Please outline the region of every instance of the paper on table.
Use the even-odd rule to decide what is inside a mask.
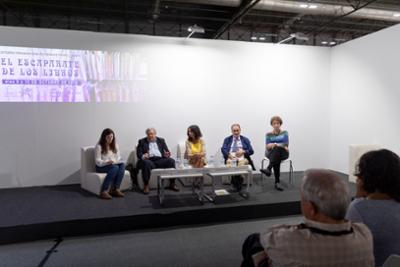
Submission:
[[[229,195],[229,192],[227,190],[223,189],[218,189],[220,190],[215,190],[215,194],[218,196]]]

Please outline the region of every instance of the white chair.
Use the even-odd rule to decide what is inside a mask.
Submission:
[[[383,267],[399,267],[400,265],[400,255],[392,254],[392,255],[388,257],[382,266]]]
[[[95,155],[93,146],[81,147],[81,188],[97,195],[100,195],[101,187],[106,176],[106,173],[97,173],[95,167]],[[126,190],[130,188],[131,184],[130,173],[127,171],[125,171],[124,177],[121,183],[120,190]]]
[[[376,150],[380,149],[382,147],[379,145],[374,144],[370,145],[361,145],[353,144],[349,146],[349,182],[353,182],[354,183],[356,182],[356,178],[353,174],[355,170],[356,165],[362,155],[369,151]]]
[[[287,159],[282,161],[281,164],[289,164],[289,183],[292,184],[293,184],[293,164],[291,159],[289,158]],[[269,159],[266,157],[264,157],[261,162],[261,169],[262,169],[266,168],[264,167],[265,165],[268,166],[269,164]],[[261,178],[262,178],[264,174],[261,171]],[[265,164],[266,163],[268,164]]]
[[[177,159],[179,159],[183,164],[185,152],[186,149],[185,142],[180,142],[179,144],[178,142],[177,149]]]

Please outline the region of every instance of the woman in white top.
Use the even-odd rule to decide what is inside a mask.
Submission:
[[[120,154],[119,148],[116,142],[114,133],[110,128],[105,128],[102,133],[100,139],[96,145],[95,150],[95,154],[96,172],[101,173],[107,173],[105,178],[101,189],[100,198],[105,199],[111,199],[112,196],[119,197],[123,197],[124,195],[119,189],[121,183],[124,176],[125,170],[125,165],[122,160]]]

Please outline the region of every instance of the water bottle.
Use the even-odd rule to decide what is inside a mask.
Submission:
[[[187,159],[184,159],[183,162],[183,168],[188,168],[189,167],[189,163]]]
[[[214,158],[214,167],[220,167],[221,165],[220,164],[220,160],[219,155],[216,155]]]
[[[214,156],[210,156],[210,158],[208,164],[210,167],[214,167]]]
[[[231,161],[233,167],[237,166],[237,159],[235,158],[234,157]]]
[[[225,165],[225,159],[222,157],[220,157],[220,162],[219,166],[222,167],[226,166]]]
[[[179,158],[178,157],[175,161],[175,168],[177,169],[181,169],[182,167],[181,159]]]

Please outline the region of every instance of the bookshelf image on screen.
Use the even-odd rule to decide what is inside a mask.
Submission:
[[[136,102],[140,100],[144,92],[147,78],[148,67],[146,61],[140,54],[131,52],[54,49],[44,48],[10,47],[0,46],[0,102]]]

